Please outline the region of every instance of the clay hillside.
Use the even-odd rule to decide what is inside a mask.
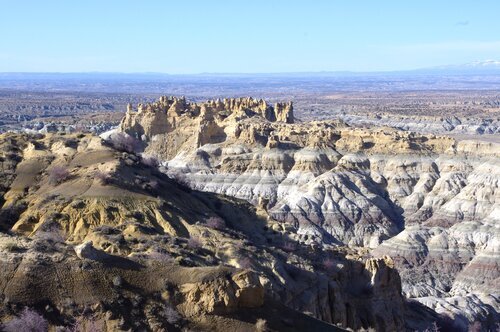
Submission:
[[[485,329],[495,329],[499,318],[500,204],[500,145],[489,142],[458,140],[449,137],[418,134],[386,127],[354,128],[339,120],[303,122],[294,118],[292,103],[271,103],[250,98],[227,99],[195,103],[182,98],[162,97],[157,102],[130,106],[118,129],[100,136],[89,134],[0,134],[0,320],[5,331],[20,330],[15,327],[32,320],[51,331],[335,331],[339,330],[414,331],[433,330],[466,331],[477,322]]]

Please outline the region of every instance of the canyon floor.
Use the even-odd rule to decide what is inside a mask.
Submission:
[[[328,107],[311,119],[303,106],[298,114],[293,102],[272,102],[244,97],[195,102],[182,97],[161,97],[155,102],[128,105],[117,128],[101,134],[108,124],[93,130],[15,130],[0,134],[0,300],[0,320],[6,330],[34,315],[52,331],[335,331],[340,330],[375,331],[495,331],[500,321],[500,157],[498,106],[487,93],[481,104],[470,103],[466,112],[445,116],[394,113],[390,107],[374,113],[341,110],[331,113]],[[473,117],[475,106],[489,109],[488,115]],[[446,101],[451,110],[463,105]],[[359,107],[370,96],[355,99]],[[323,98],[314,108],[323,108]]]

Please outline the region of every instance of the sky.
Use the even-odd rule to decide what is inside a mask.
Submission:
[[[180,0],[174,1],[156,0],[58,0],[0,0],[0,72],[158,72],[174,74],[209,73],[260,73],[328,71],[392,71],[460,64],[487,59],[500,60],[500,1],[400,0],[396,1],[356,0],[232,0]]]

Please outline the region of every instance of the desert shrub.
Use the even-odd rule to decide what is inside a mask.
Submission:
[[[239,264],[240,268],[247,269],[252,269],[253,267],[253,265],[251,261],[248,257],[241,257],[238,261],[238,266]]]
[[[172,172],[168,173],[168,177],[175,181],[176,182],[186,187],[189,187],[189,181],[186,175],[183,173],[179,171],[175,171],[177,172]]]
[[[157,158],[153,156],[143,156],[141,160],[141,162],[145,165],[156,168],[157,167],[158,167],[160,163],[158,159],[159,158]]]
[[[328,272],[334,272],[336,268],[336,264],[334,260],[330,258],[328,258],[323,261],[323,268]]]
[[[87,324],[85,328],[85,332],[100,332],[102,331],[101,324],[92,319],[91,321],[87,322]]]
[[[21,250],[21,249],[17,244],[16,242],[12,241],[5,243],[2,246],[2,247],[5,251],[12,252],[16,252]]]
[[[439,316],[439,320],[434,324],[433,325],[433,331],[437,329],[439,331],[449,331],[464,330],[466,318],[461,315],[457,315],[453,317],[453,318],[448,315],[444,314],[440,314]]]
[[[63,182],[69,178],[70,174],[66,167],[58,166],[53,166],[49,171],[49,182],[53,185],[59,184]]]
[[[437,322],[433,322],[431,326],[424,331],[425,332],[439,332],[440,330],[437,324]]]
[[[115,134],[110,136],[109,140],[113,147],[118,150],[127,152],[132,153],[139,149],[140,145],[140,141],[135,138],[125,133],[117,133]]]
[[[290,242],[286,241],[281,247],[285,252],[292,252],[296,250],[296,244],[292,242]]]
[[[220,218],[215,217],[211,217],[206,220],[206,226],[215,229],[220,230],[226,227],[224,220]]]
[[[153,189],[156,190],[160,188],[160,183],[156,180],[152,180],[149,182],[149,186]]]
[[[99,332],[103,331],[102,325],[104,324],[98,322],[95,318],[91,317],[87,318],[88,317],[79,317],[71,327],[65,330],[65,331],[70,332]]]
[[[202,247],[202,244],[199,238],[197,237],[190,237],[187,242],[187,243],[189,247],[194,249],[198,249]]]
[[[98,180],[100,184],[105,185],[110,183],[111,181],[111,177],[109,173],[101,171],[97,171],[94,176]]]
[[[151,180],[143,185],[143,189],[148,190],[156,191],[160,189],[160,183],[156,180]]]
[[[255,324],[255,330],[258,332],[263,332],[267,331],[267,321],[263,319],[258,319]]]
[[[6,323],[2,326],[2,330],[6,332],[48,332],[48,323],[43,316],[39,314],[34,310],[30,308],[25,307],[21,313],[17,316]]]
[[[149,253],[148,257],[153,260],[165,263],[172,263],[174,260],[168,253],[156,251],[152,251],[154,252]]]
[[[164,316],[168,323],[171,324],[175,324],[179,322],[181,318],[180,314],[170,305],[167,305],[164,311]]]
[[[236,241],[238,242],[234,242],[233,245],[236,251],[240,252],[244,249],[244,245],[243,241]]]
[[[471,324],[470,324],[468,328],[468,332],[481,332],[482,330],[482,326],[481,322],[477,321],[476,321]]]
[[[60,243],[65,242],[65,240],[58,223],[52,220],[51,221],[47,221],[43,224],[40,227],[37,231],[35,235],[37,240],[41,240],[56,243]]]

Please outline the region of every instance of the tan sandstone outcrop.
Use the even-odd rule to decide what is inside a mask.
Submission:
[[[239,308],[256,308],[264,305],[264,288],[260,283],[258,276],[254,272],[248,271],[243,271],[233,275],[228,279],[218,279],[180,285],[180,291],[183,297],[181,309],[186,316],[191,316],[198,315],[202,312],[210,314],[228,314],[233,312]]]

